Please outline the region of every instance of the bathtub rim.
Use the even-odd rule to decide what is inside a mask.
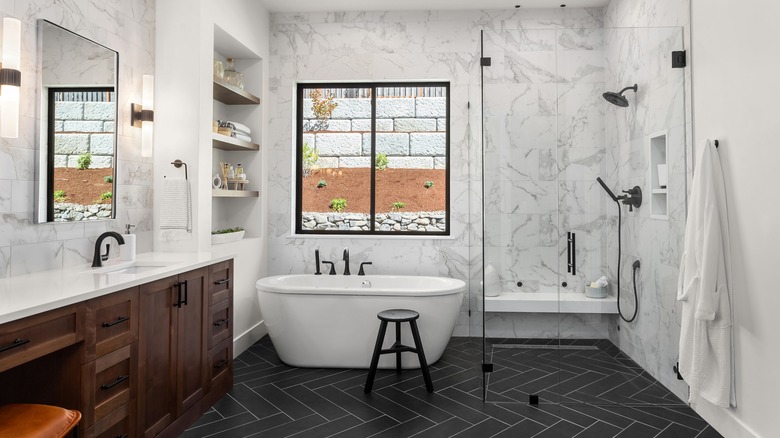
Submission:
[[[428,290],[408,289],[401,291],[397,289],[381,288],[338,288],[333,286],[323,287],[299,286],[280,286],[272,281],[286,277],[316,276],[313,274],[285,274],[265,277],[257,280],[255,286],[258,291],[279,294],[306,295],[333,295],[356,296],[405,296],[412,297],[450,295],[466,292],[466,281],[449,277],[409,275],[378,275],[374,274],[358,277],[363,281],[369,281],[373,278],[382,277],[403,277],[426,278],[445,280],[450,283],[449,287]]]

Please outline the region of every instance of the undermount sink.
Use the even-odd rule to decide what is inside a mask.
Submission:
[[[145,262],[135,261],[121,262],[97,268],[93,268],[84,272],[95,274],[126,274],[131,275],[138,274],[157,269],[170,265],[172,263],[160,262]]]

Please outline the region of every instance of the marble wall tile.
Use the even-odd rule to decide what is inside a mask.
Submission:
[[[27,80],[22,80],[20,114],[20,131],[18,139],[2,139],[0,145],[0,241],[0,275],[20,275],[45,269],[52,269],[84,259],[83,254],[74,258],[68,250],[76,242],[93,237],[109,229],[120,231],[124,222],[138,224],[140,229],[149,228],[152,216],[151,193],[153,182],[151,176],[151,159],[140,157],[140,130],[129,128],[129,106],[132,100],[140,97],[141,75],[154,72],[155,0],[70,0],[54,1],[0,2],[0,13],[22,20],[22,70]],[[45,19],[119,52],[119,99],[117,184],[116,193],[118,208],[116,220],[91,223],[65,224],[33,224],[35,159],[38,133],[38,92],[36,88],[39,79],[36,28],[37,19]],[[139,234],[139,247],[151,249],[151,235]]]

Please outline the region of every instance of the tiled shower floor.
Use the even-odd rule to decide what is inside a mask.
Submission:
[[[650,406],[686,406],[684,403],[608,340],[573,340],[565,341],[534,339],[489,339],[487,345],[496,371],[488,375],[488,385],[487,400],[494,402],[518,402],[527,403],[531,394],[538,395],[541,403],[550,403],[607,405]]]
[[[185,433],[184,437],[357,437],[477,437],[597,438],[618,437],[624,438],[721,437],[687,406],[599,406],[580,404],[544,404],[533,406],[523,403],[482,403],[482,376],[479,367],[482,357],[482,339],[452,338],[443,356],[431,369],[435,393],[427,393],[419,370],[410,370],[398,375],[393,371],[379,371],[371,395],[362,393],[367,370],[293,368],[283,364],[279,359],[270,340],[265,337],[236,359],[233,389]],[[514,387],[506,380],[511,378],[510,367],[521,367],[525,374],[539,367],[528,367],[516,356],[504,358],[501,351],[495,356],[496,372],[492,390],[503,381],[507,391],[523,392],[522,380],[512,380]],[[596,394],[603,398],[605,391],[589,391],[586,384],[568,392],[566,396]],[[571,364],[586,359],[575,355],[564,368],[569,373]],[[644,400],[645,395],[656,397],[654,390],[643,395],[631,395]],[[540,360],[549,361],[550,357],[540,354]],[[619,389],[614,396],[626,396]]]

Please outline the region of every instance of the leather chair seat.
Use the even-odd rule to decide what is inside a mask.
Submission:
[[[0,406],[0,438],[64,437],[77,425],[81,418],[81,413],[77,411],[54,406],[34,404],[9,404]]]

